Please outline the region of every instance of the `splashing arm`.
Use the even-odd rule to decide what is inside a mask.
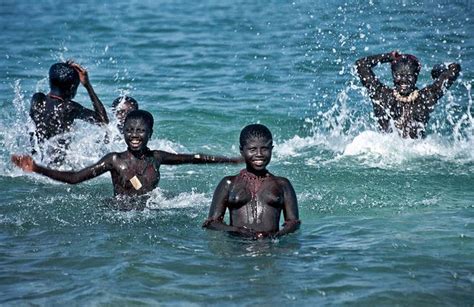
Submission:
[[[92,110],[85,108],[78,114],[78,118],[97,124],[108,124],[109,120],[104,106],[96,94],[89,79],[87,70],[78,64],[72,61],[68,61],[68,64],[78,72],[81,84],[85,87],[88,93],[93,104],[94,110]]]
[[[12,155],[11,160],[16,166],[27,172],[34,172],[45,176],[55,180],[70,184],[76,184],[96,177],[112,169],[112,154],[108,154],[98,162],[90,166],[78,171],[61,171],[42,166],[36,163],[31,156],[25,155]]]
[[[373,71],[373,67],[374,67],[381,63],[388,63],[394,60],[399,54],[395,51],[391,51],[393,52],[369,56],[360,59],[356,61],[356,65],[357,73],[364,87],[368,89],[370,97],[374,100],[380,96],[382,89],[388,88],[380,82]]]
[[[456,63],[451,63],[448,67],[441,65],[437,65],[432,69],[431,74],[434,80],[433,84],[430,85],[421,91],[422,98],[424,97],[426,105],[432,106],[443,96],[446,91],[454,82],[459,76],[461,69],[460,64]]]

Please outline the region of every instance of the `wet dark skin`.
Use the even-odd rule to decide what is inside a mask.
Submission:
[[[456,63],[450,64],[447,68],[440,65],[435,66],[431,72],[434,82],[430,85],[420,90],[416,99],[408,105],[395,97],[394,92],[395,89],[402,97],[408,97],[417,89],[416,84],[418,77],[418,71],[417,66],[404,63],[393,67],[392,74],[394,85],[393,89],[381,83],[375,75],[372,69],[377,65],[383,63],[390,63],[401,56],[398,52],[394,51],[393,52],[370,56],[360,59],[356,63],[357,71],[363,85],[368,89],[368,93],[373,103],[374,113],[378,121],[380,129],[385,132],[391,132],[391,121],[394,121],[396,126],[403,137],[416,138],[425,136],[425,126],[428,122],[435,105],[445,92],[453,83],[457,78],[461,69],[460,65]]]
[[[72,100],[76,94],[78,87],[73,85],[70,89],[66,90],[52,86],[49,94],[39,93],[34,94],[31,101],[30,116],[33,120],[36,126],[36,135],[40,143],[56,135],[68,132],[76,119],[80,119],[95,124],[108,124],[109,122],[105,109],[95,92],[89,80],[88,74],[86,70],[78,64],[68,60],[67,64],[78,72],[79,76],[80,82],[86,89],[93,104],[94,110],[89,109]]]
[[[300,226],[296,194],[288,179],[270,174],[266,168],[272,157],[272,140],[264,137],[251,137],[241,149],[241,153],[246,163],[246,170],[251,174],[259,177],[263,182],[253,196],[252,186],[238,175],[224,177],[215,190],[207,220],[202,227],[214,230],[226,231],[230,233],[252,238],[277,237],[296,231]],[[223,222],[224,216],[228,208],[230,216],[229,225]],[[283,228],[279,230],[280,217],[283,210],[285,222]]]
[[[216,163],[238,163],[242,162],[242,158],[230,158],[217,156],[198,154],[175,154],[157,150],[152,150],[148,149],[147,144],[152,134],[150,126],[141,118],[134,118],[126,121],[124,128],[124,135],[125,141],[128,147],[126,151],[118,153],[110,153],[105,156],[96,163],[79,171],[60,171],[52,169],[36,164],[31,156],[13,155],[12,162],[25,171],[38,173],[59,181],[71,184],[79,183],[101,175],[106,172],[111,173],[115,196],[124,195],[132,196],[145,194],[157,187],[160,179],[159,169],[161,165],[195,164]]]

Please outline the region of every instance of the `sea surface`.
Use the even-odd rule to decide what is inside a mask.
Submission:
[[[474,3],[468,0],[386,1],[229,1],[44,1],[4,0],[0,2],[0,299],[0,306],[35,305],[111,306],[122,305],[207,305],[322,306],[329,305],[384,306],[474,306],[474,141],[472,89],[474,77]],[[269,171],[289,179],[296,190],[302,223],[300,231],[277,240],[245,240],[202,229],[216,185],[223,176],[236,174],[244,165],[201,165],[161,166],[162,178],[159,187],[150,194],[145,210],[125,212],[111,209],[112,186],[109,174],[77,185],[67,185],[12,167],[10,154],[30,152],[28,134],[33,127],[28,112],[32,93],[48,91],[48,68],[55,62],[73,59],[87,68],[92,85],[109,112],[112,101],[122,93],[132,96],[156,118],[150,148],[182,153],[203,153],[238,156],[238,139],[241,128],[250,123],[263,123],[273,131],[275,147]],[[463,73],[439,102],[428,125],[428,137],[421,140],[404,140],[396,134],[379,134],[367,94],[354,73],[354,62],[360,57],[395,50],[416,55],[423,64],[418,84],[421,88],[431,83],[430,69],[438,63],[459,62]],[[104,128],[77,121],[71,134],[73,142],[62,170],[79,169],[99,160],[105,153],[127,149],[120,139],[104,144],[105,134],[118,134],[114,122]],[[382,82],[392,84],[388,64],[375,68]],[[86,90],[81,85],[75,100],[91,108]],[[48,155],[36,158],[38,163],[48,163]]]

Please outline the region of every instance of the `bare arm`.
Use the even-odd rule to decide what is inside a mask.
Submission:
[[[362,58],[356,61],[356,66],[358,75],[362,83],[368,90],[369,96],[373,99],[380,99],[383,90],[388,88],[380,82],[374,73],[372,69],[376,66],[381,63],[388,63],[392,61],[398,54],[396,51],[388,53],[374,55]]]
[[[209,212],[208,219],[203,223],[202,227],[213,230],[224,231],[247,236],[251,236],[255,233],[249,229],[228,225],[223,222],[224,217],[227,207],[227,203],[229,190],[231,183],[231,177],[225,177],[220,182],[215,190]]]
[[[235,157],[231,158],[222,156],[218,156],[202,154],[175,154],[163,151],[155,151],[155,157],[163,164],[169,165],[188,164],[202,164],[225,163],[243,163],[243,158],[239,157]]]
[[[436,78],[432,84],[421,91],[421,95],[425,98],[426,105],[432,106],[443,96],[446,91],[454,82],[458,77],[461,70],[461,66],[456,63],[451,63],[447,68],[443,69],[438,66],[433,69],[431,75]]]
[[[109,120],[104,106],[96,94],[89,80],[88,74],[87,70],[78,64],[71,61],[67,63],[72,67],[78,72],[80,79],[81,83],[86,89],[89,95],[94,107],[94,111],[89,109],[85,108],[78,114],[78,118],[89,121],[96,124],[108,124]]]
[[[55,180],[70,184],[76,184],[96,177],[112,169],[112,164],[113,154],[108,154],[95,164],[78,171],[61,171],[52,169],[36,164],[31,156],[12,155],[11,160],[16,166],[27,172],[34,172],[45,176]]]
[[[284,217],[285,221],[282,229],[278,231],[275,235],[277,237],[285,235],[294,232],[299,228],[300,224],[297,200],[295,191],[290,182],[286,179],[282,178],[283,183],[284,197]]]

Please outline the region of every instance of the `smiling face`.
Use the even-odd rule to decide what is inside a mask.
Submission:
[[[403,96],[407,96],[416,89],[416,84],[419,70],[417,65],[415,63],[405,62],[403,63],[399,63],[395,64],[392,68],[392,75],[395,89]]]
[[[246,140],[245,144],[241,147],[240,151],[246,163],[247,169],[252,172],[256,172],[256,173],[265,171],[267,166],[271,160],[273,145],[271,138],[263,137],[255,136],[257,137],[252,137]]]
[[[131,118],[126,120],[123,131],[125,141],[130,151],[136,151],[136,152],[145,150],[148,142],[152,134],[152,129],[143,118]]]

